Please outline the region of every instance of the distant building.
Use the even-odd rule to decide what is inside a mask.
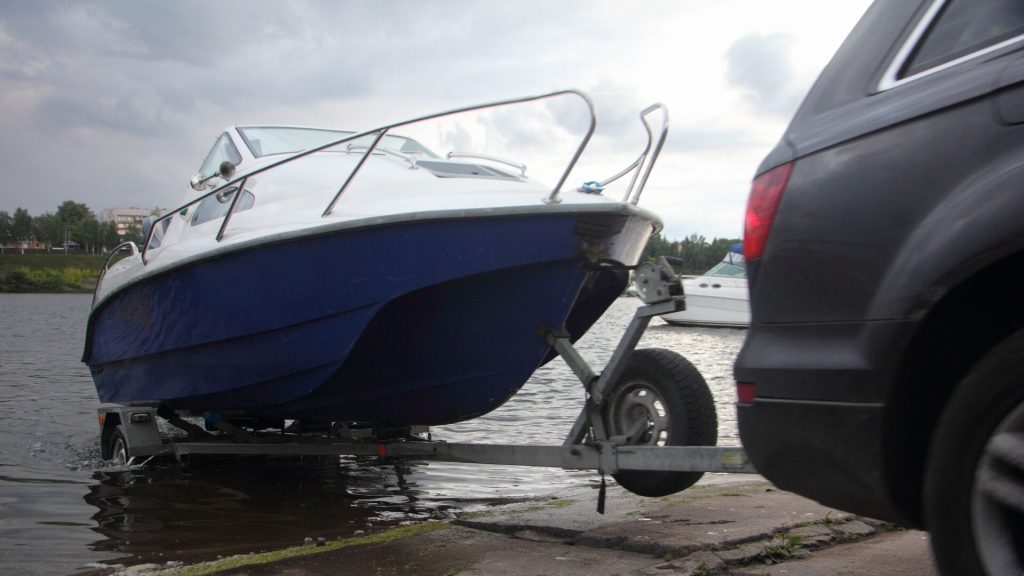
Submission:
[[[125,236],[129,231],[133,229],[141,233],[143,220],[148,216],[161,213],[163,211],[158,208],[150,209],[136,208],[116,208],[103,210],[101,214],[100,220],[104,222],[114,222],[119,236]]]
[[[41,242],[35,239],[29,240],[10,240],[5,243],[0,243],[0,253],[6,253],[7,250],[15,250],[23,252],[26,250],[36,251],[45,249],[45,245]]]

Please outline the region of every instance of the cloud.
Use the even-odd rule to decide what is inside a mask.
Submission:
[[[152,134],[180,123],[201,102],[224,108],[247,107],[272,99],[295,99],[298,94],[305,101],[354,97],[366,91],[354,67],[373,50],[357,42],[352,46],[340,44],[346,27],[356,28],[350,19],[338,18],[339,26],[334,31],[323,22],[298,15],[290,4],[168,3],[142,2],[119,5],[116,14],[108,3],[59,4],[42,2],[34,12],[17,3],[0,10],[4,33],[20,50],[1,59],[0,69],[10,81],[30,83],[42,93],[37,110],[41,122],[56,119],[63,123],[98,123],[110,129]],[[317,56],[325,51],[341,55],[335,60]]]
[[[438,139],[444,149],[459,152],[475,149],[475,140],[473,135],[464,123],[456,123],[452,126],[439,128],[439,135]]]
[[[803,92],[803,87],[793,81],[796,76],[792,59],[792,50],[796,43],[794,35],[783,33],[769,33],[751,32],[736,40],[726,53],[727,64],[726,79],[732,86],[740,89],[747,104],[756,112],[788,116],[796,109]]]
[[[670,190],[684,186],[693,204],[681,208],[670,193],[651,193],[649,206],[673,223],[691,221],[679,209],[702,211],[705,223],[731,221],[754,166],[781,134],[786,120],[821,61],[807,62],[818,42],[836,42],[851,22],[829,27],[832,13],[852,21],[858,7],[840,9],[802,0],[782,0],[784,7],[728,0],[650,1],[643,9],[613,0],[501,3],[477,0],[360,2],[347,0],[93,1],[12,0],[0,3],[0,151],[0,211],[23,206],[38,215],[71,198],[93,207],[178,205],[189,192],[186,182],[223,126],[251,123],[296,124],[362,129],[454,107],[574,87],[589,93],[597,109],[597,130],[571,182],[609,177],[634,159],[647,139],[637,113],[656,99],[667,103],[672,117],[668,143],[648,188]],[[566,97],[519,109],[510,108],[407,131],[434,148],[489,152],[527,163],[531,175],[553,184],[590,120],[578,98]],[[811,15],[814,24],[793,19],[792,14]],[[730,213],[720,219],[707,211]],[[708,236],[715,230],[691,229]]]

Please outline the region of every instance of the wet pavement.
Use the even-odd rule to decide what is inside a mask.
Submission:
[[[240,555],[214,562],[174,568],[137,566],[130,573],[171,575],[221,574],[238,576],[275,575],[303,576],[317,574],[354,575],[414,574],[428,576],[635,575],[752,576],[846,575],[937,576],[926,534],[847,514],[777,489],[757,477],[713,477],[680,494],[658,499],[641,498],[609,485],[605,514],[596,513],[597,491],[591,488],[573,488],[543,500],[510,504],[448,520],[411,523],[383,533],[317,542],[314,534],[309,542],[269,553]]]

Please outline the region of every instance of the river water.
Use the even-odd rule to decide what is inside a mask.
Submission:
[[[72,574],[107,564],[191,562],[300,544],[306,536],[335,538],[368,531],[397,522],[437,517],[515,499],[539,497],[565,487],[594,485],[597,474],[546,469],[417,462],[397,465],[349,458],[204,458],[182,465],[172,462],[153,463],[132,471],[111,470],[100,458],[95,391],[87,369],[80,361],[90,295],[0,295],[0,574]],[[435,439],[463,442],[561,444],[583,403],[582,386],[559,358],[540,369],[512,400],[486,417],[431,430]],[[702,372],[714,394],[719,416],[719,444],[737,445],[732,363],[744,337],[745,330],[672,327],[655,318],[639,346],[668,348],[684,355]],[[604,365],[640,301],[621,297],[577,346],[595,370]]]

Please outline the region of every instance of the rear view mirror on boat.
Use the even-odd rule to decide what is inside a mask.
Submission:
[[[234,177],[236,170],[235,164],[229,160],[225,160],[219,166],[217,172],[209,176],[203,177],[202,173],[196,173],[191,179],[190,184],[193,189],[197,191],[204,191],[214,187],[213,179],[220,178],[225,180],[229,180]]]
[[[234,163],[228,160],[224,160],[219,166],[218,175],[222,178],[226,180],[230,180],[234,176],[236,168]]]
[[[200,173],[196,173],[190,180],[190,185],[194,190],[199,191],[204,191],[210,188],[212,185],[210,181],[214,176],[203,178]]]

